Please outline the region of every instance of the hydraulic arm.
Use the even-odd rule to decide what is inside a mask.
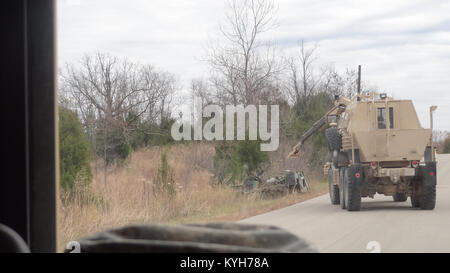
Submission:
[[[328,118],[331,114],[332,115],[336,116],[345,110],[348,100],[342,101],[340,99],[333,108],[332,108],[320,119],[313,124],[311,128],[306,131],[301,137],[299,142],[293,147],[293,149],[288,156],[288,158],[297,157],[301,156],[300,155],[300,149],[304,142],[315,133],[325,126],[327,124],[336,122],[336,120],[330,122]]]

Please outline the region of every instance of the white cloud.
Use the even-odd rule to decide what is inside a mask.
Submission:
[[[400,98],[411,98],[414,102],[423,126],[428,126],[428,106],[435,104],[439,106],[436,115],[436,128],[450,130],[450,96],[450,1],[391,0],[375,1],[314,1],[278,0],[279,28],[265,37],[274,41],[288,51],[295,47],[300,39],[319,44],[319,63],[333,63],[337,69],[354,68],[359,64],[363,65],[363,78],[383,90]],[[193,77],[205,76],[208,70],[205,63],[200,61],[209,36],[215,33],[225,5],[223,1],[198,0],[194,1],[156,0],[121,0],[58,0],[58,22],[59,64],[76,61],[85,52],[105,51],[145,63],[150,63],[177,74],[185,84]]]

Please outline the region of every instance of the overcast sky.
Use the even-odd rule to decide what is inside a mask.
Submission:
[[[400,99],[413,99],[423,127],[429,127],[428,107],[434,104],[439,106],[435,118],[435,128],[450,131],[450,0],[420,0],[361,1],[313,0],[309,1],[289,0],[277,0],[279,27],[267,35],[286,51],[293,50],[301,39],[310,44],[318,44],[318,65],[333,64],[339,72],[361,64],[363,68],[363,80],[378,86],[380,90]],[[83,54],[102,51],[152,65],[176,74],[185,87],[191,78],[207,77],[208,67],[202,60],[208,39],[216,34],[218,25],[223,18],[224,1],[199,0],[58,0],[58,64],[77,61]]]

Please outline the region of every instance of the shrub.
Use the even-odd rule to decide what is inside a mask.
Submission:
[[[329,95],[325,93],[320,93],[310,96],[307,101],[302,101],[293,106],[293,113],[294,117],[292,120],[290,127],[290,131],[293,132],[292,135],[298,138],[310,128],[318,120],[323,117],[323,115],[333,107],[333,102]],[[323,127],[323,129],[313,135],[309,141],[312,143],[312,148],[310,153],[304,156],[309,159],[311,165],[316,167],[322,165],[327,155],[327,144]]]
[[[95,145],[92,146],[98,156],[102,158],[106,161],[107,165],[109,165],[117,159],[122,161],[128,158],[132,151],[132,147],[130,143],[128,138],[123,129],[119,128],[109,128],[105,131],[99,131],[95,137]]]
[[[174,172],[173,168],[168,164],[167,153],[165,149],[161,154],[160,164],[155,177],[153,181],[153,191],[155,195],[161,194],[170,196],[174,196],[176,193],[175,187]]]
[[[89,143],[84,133],[80,122],[76,113],[64,107],[59,107],[59,131],[60,153],[60,178],[61,188],[65,191],[71,191],[74,187],[75,183],[82,185],[86,185],[90,183],[92,178],[92,175],[89,163],[90,157]]]
[[[217,142],[215,147],[216,153],[214,159],[214,165],[215,175],[219,183],[230,184],[234,184],[238,181],[243,181],[247,176],[254,175],[259,175],[262,171],[264,166],[269,160],[268,153],[260,150],[261,140],[245,140],[243,141],[237,141],[231,142],[229,141]]]

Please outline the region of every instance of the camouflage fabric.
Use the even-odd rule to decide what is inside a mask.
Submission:
[[[136,225],[104,231],[91,236],[80,239],[81,253],[93,253],[97,252],[108,253],[114,252],[131,253],[166,253],[173,252],[184,253],[188,252],[193,253],[232,253],[242,252],[246,253],[263,252],[317,252],[303,240],[292,234],[277,227],[272,226],[234,223],[208,223],[206,224],[164,225],[160,224],[144,225]]]

